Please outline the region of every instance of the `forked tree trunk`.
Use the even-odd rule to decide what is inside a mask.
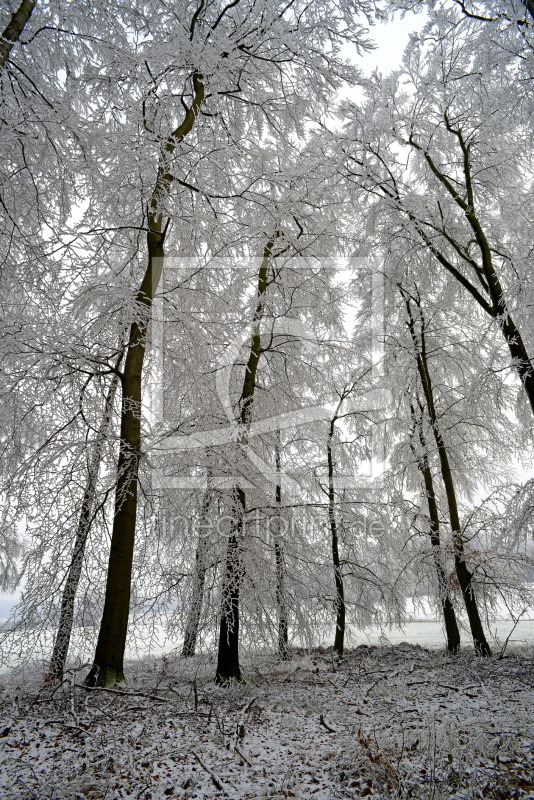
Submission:
[[[141,390],[148,321],[153,300],[163,270],[164,242],[167,226],[163,227],[163,208],[169,193],[173,178],[169,170],[169,163],[176,147],[192,129],[204,98],[204,86],[201,75],[195,74],[193,78],[194,98],[181,124],[170,136],[164,146],[158,169],[156,184],[151,198],[148,217],[149,231],[147,235],[148,265],[136,298],[138,319],[132,323],[122,379],[122,397],[120,443],[114,519],[110,551],[104,608],[93,665],[87,678],[88,685],[107,686],[124,680],[123,663],[128,623],[137,508],[138,475],[141,450]]]
[[[454,484],[446,450],[442,442],[438,447],[441,466],[441,471],[445,487],[449,512],[454,550],[455,569],[461,590],[469,622],[471,632],[476,653],[482,656],[491,656],[491,650],[486,639],[477,604],[473,582],[473,575],[466,565],[464,547],[458,511]],[[440,432],[436,429],[436,444],[441,438]]]
[[[285,590],[285,573],[286,573],[281,525],[282,520],[281,513],[282,495],[281,478],[280,441],[275,444],[275,461],[277,476],[277,481],[275,491],[275,497],[277,509],[277,518],[275,522],[276,528],[273,535],[276,569],[276,599],[278,614],[278,656],[283,661],[290,660],[288,637],[288,615]]]
[[[98,434],[93,446],[93,452],[88,468],[88,476],[80,513],[72,557],[67,573],[62,598],[59,623],[52,654],[49,672],[55,682],[62,680],[72,632],[75,600],[81,575],[87,541],[94,516],[97,492],[96,487],[108,432],[111,424],[113,404],[120,377],[115,374],[107,394],[103,417]]]
[[[446,575],[443,567],[440,537],[440,526],[438,510],[431,469],[428,460],[426,442],[421,424],[416,420],[415,411],[411,405],[412,417],[414,424],[419,430],[419,437],[423,454],[418,456],[413,446],[412,450],[417,460],[418,467],[423,477],[430,523],[430,539],[433,559],[437,575],[439,596],[445,625],[448,653],[457,654],[460,649],[460,634],[453,605],[450,597]]]
[[[476,653],[482,656],[491,656],[491,650],[485,636],[476,599],[473,581],[473,575],[467,567],[454,483],[447,452],[440,430],[434,402],[432,383],[429,372],[426,354],[424,318],[420,306],[421,325],[420,336],[422,341],[419,347],[409,297],[401,290],[406,304],[408,315],[408,323],[416,356],[418,370],[429,416],[439,456],[442,478],[445,486],[454,551],[455,569],[467,614]]]
[[[333,649],[335,654],[339,657],[343,656],[346,619],[346,612],[343,577],[339,553],[339,546],[338,531],[335,508],[334,463],[333,458],[332,447],[336,418],[335,415],[330,422],[327,448],[328,470],[328,515],[331,537],[332,556],[334,571],[335,600],[334,604],[336,616],[336,629]]]
[[[23,0],[18,8],[12,15],[8,24],[0,36],[0,69],[4,66],[14,45],[18,40],[33,11],[36,4],[36,0]]]
[[[194,656],[197,643],[204,594],[205,583],[207,568],[207,559],[209,548],[209,535],[210,531],[209,514],[211,496],[209,487],[204,497],[200,515],[199,530],[193,579],[193,588],[190,607],[186,623],[182,655],[186,657]]]
[[[246,497],[243,489],[237,485],[233,488],[233,510],[231,528],[228,542],[221,596],[221,612],[217,667],[215,681],[220,684],[231,680],[236,681],[242,680],[239,660],[239,603],[240,589],[243,575],[242,550],[243,521],[246,508]],[[240,446],[245,456],[248,444],[248,431],[252,418],[252,408],[258,364],[261,354],[261,321],[263,316],[264,298],[267,286],[267,277],[272,251],[276,237],[272,238],[265,247],[258,276],[257,303],[253,320],[253,329],[243,385],[239,403]]]

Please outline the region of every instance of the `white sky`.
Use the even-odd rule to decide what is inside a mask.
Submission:
[[[410,33],[421,30],[427,20],[426,14],[407,13],[403,20],[398,13],[393,20],[386,23],[379,22],[370,30],[370,37],[378,45],[377,49],[362,58],[358,58],[356,62],[365,74],[369,75],[377,68],[384,76],[401,65],[403,54],[409,40]]]

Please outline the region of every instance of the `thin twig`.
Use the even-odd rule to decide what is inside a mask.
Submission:
[[[513,617],[514,621],[514,624],[504,643],[504,644],[498,656],[499,660],[503,659],[509,641],[522,616],[525,614],[528,609],[524,608],[517,618]]]
[[[320,714],[320,725],[321,725],[330,733],[337,733],[337,730],[328,725],[325,720],[323,714]]]
[[[256,701],[257,697],[252,697],[248,702],[242,710],[240,715],[236,724],[236,728],[233,742],[230,744],[228,749],[232,752],[236,751],[236,749],[239,739],[244,737],[244,719],[246,715],[250,710],[255,701]]]
[[[253,765],[243,754],[237,747],[234,747],[234,752],[245,762],[251,767],[253,767]]]

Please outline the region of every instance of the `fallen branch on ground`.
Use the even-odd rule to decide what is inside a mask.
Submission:
[[[225,788],[221,780],[212,769],[208,767],[201,759],[196,752],[193,751],[193,754],[201,766],[210,776],[216,788],[220,791],[222,791],[225,796],[228,796],[228,793]]]

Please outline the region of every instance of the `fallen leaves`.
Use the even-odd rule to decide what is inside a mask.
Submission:
[[[82,797],[88,800],[128,800],[155,800],[227,797],[243,800],[266,796],[325,799],[329,797],[420,798],[469,795],[492,800],[521,800],[534,790],[534,724],[530,712],[533,696],[530,658],[522,657],[484,661],[465,655],[455,659],[405,646],[396,648],[358,648],[328,672],[327,663],[318,677],[311,659],[304,653],[285,666],[265,657],[260,663],[261,682],[250,668],[247,685],[222,689],[214,687],[209,663],[202,674],[202,660],[185,661],[169,658],[156,690],[150,683],[155,671],[138,663],[136,681],[127,692],[107,693],[75,690],[73,707],[68,687],[47,700],[45,689],[35,704],[35,689],[18,700],[17,713],[5,692],[5,716],[0,722],[2,800]],[[190,688],[195,679],[199,706],[210,708],[210,714],[191,712]],[[509,702],[521,690],[522,704]],[[132,695],[141,703],[132,706]]]

